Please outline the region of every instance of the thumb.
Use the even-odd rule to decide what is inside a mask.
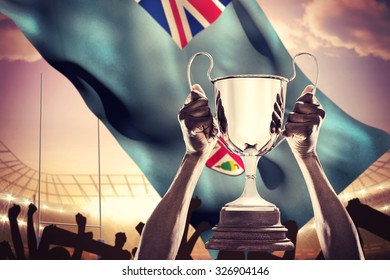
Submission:
[[[302,92],[300,96],[301,97],[309,93],[313,94],[314,96],[315,94],[315,89],[313,85],[310,85],[306,86],[304,90]]]
[[[193,91],[195,91],[201,94],[202,95],[204,96],[202,97],[206,97],[206,95],[204,91],[200,85],[198,84],[194,84],[191,89]]]

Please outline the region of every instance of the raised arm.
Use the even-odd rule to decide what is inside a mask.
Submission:
[[[15,204],[10,208],[9,207],[8,215],[10,226],[12,238],[12,240],[14,247],[16,255],[16,258],[20,260],[22,259],[26,259],[24,252],[24,248],[18,224],[17,218],[20,213],[21,209],[19,205]]]
[[[35,232],[34,228],[33,217],[34,213],[37,211],[37,207],[33,204],[31,202],[28,209],[27,218],[27,236],[29,252],[29,257],[32,261],[33,260],[37,258],[37,241]]]
[[[3,240],[5,241],[0,242],[0,260],[14,260],[16,259],[14,254],[8,241]]]
[[[339,200],[322,167],[316,151],[317,141],[320,129],[325,113],[316,97],[312,94],[313,86],[307,86],[300,97],[297,100],[293,110],[288,117],[284,133],[301,170],[308,188],[313,208],[317,235],[324,255],[325,259],[364,259],[363,252],[359,240],[357,231],[349,215],[345,208]]]
[[[215,145],[217,140],[218,129],[210,111],[207,98],[200,86],[195,85],[186,100],[179,113],[179,120],[186,146],[186,151],[182,162],[170,187],[151,215],[144,228],[141,237],[140,242],[135,259],[175,259],[180,245],[185,227],[186,219],[189,206],[196,184],[211,151]]]
[[[75,215],[75,219],[78,226],[78,229],[76,241],[74,251],[71,258],[75,260],[79,260],[81,259],[83,250],[82,249],[82,243],[86,237],[85,231],[86,227],[87,218],[82,215],[83,214],[78,213]]]

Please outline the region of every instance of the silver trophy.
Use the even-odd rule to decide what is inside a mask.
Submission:
[[[243,193],[239,198],[224,205],[221,210],[219,223],[213,229],[214,236],[206,243],[206,248],[219,250],[252,251],[282,251],[294,249],[294,244],[286,237],[287,229],[281,224],[279,209],[273,204],[260,196],[255,183],[257,164],[261,156],[266,154],[278,145],[284,138],[280,136],[282,131],[285,107],[287,84],[296,77],[295,58],[301,55],[308,55],[314,58],[317,66],[316,89],[318,77],[318,66],[316,58],[312,54],[305,52],[299,53],[292,59],[293,71],[293,76],[289,78],[273,75],[255,75],[251,74],[227,76],[211,79],[211,73],[214,63],[212,56],[205,52],[200,52],[193,55],[189,62],[187,71],[189,86],[192,87],[191,74],[191,66],[195,58],[202,55],[209,57],[210,65],[207,74],[209,80],[214,86],[214,91],[217,121],[220,131],[220,137],[227,148],[232,152],[241,156],[244,162],[246,179]]]

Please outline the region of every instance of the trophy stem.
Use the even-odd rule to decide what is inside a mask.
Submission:
[[[246,177],[244,190],[241,196],[242,197],[244,197],[248,199],[256,199],[260,198],[262,199],[258,192],[256,185],[256,171],[258,162],[260,158],[260,156],[242,156],[245,168],[245,177]]]
[[[276,206],[262,198],[258,192],[256,185],[256,174],[257,166],[260,156],[254,155],[246,155],[242,156],[245,168],[245,177],[246,177],[244,190],[240,197],[234,201],[230,202],[225,205],[227,211],[232,210],[230,211],[239,210],[243,210],[243,206],[246,211],[275,211]]]
[[[207,249],[234,251],[285,251],[294,249],[294,244],[286,236],[287,230],[280,222],[280,213],[278,208],[274,205],[260,197],[256,187],[255,181],[257,164],[260,158],[259,156],[250,154],[243,157],[246,173],[246,179],[245,188],[240,198],[227,204],[221,209],[219,223],[213,229],[214,235],[206,244]]]

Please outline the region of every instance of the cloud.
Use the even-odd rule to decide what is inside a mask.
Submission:
[[[273,1],[261,0],[257,0],[261,7],[265,12],[283,43],[292,55],[304,50],[309,50],[311,51],[321,49],[321,51],[329,55],[332,50],[331,47],[334,47],[330,43],[319,37],[311,31],[304,19],[305,13],[305,8],[308,3],[312,2],[312,0],[302,0],[298,1],[284,0]]]
[[[0,15],[0,60],[11,60],[9,61],[21,60],[29,62],[33,62],[38,60],[42,58],[38,52],[31,44],[22,33],[9,18],[1,14]]]
[[[318,50],[329,56],[338,56],[346,51],[351,50],[361,56],[373,56],[378,57],[384,60],[390,60],[390,1],[386,0],[310,0],[290,1],[285,0],[275,1],[257,0],[271,20],[272,23],[282,40],[291,53],[304,49]]]
[[[315,35],[306,27],[301,23],[301,19],[294,22],[286,22],[283,20],[277,20],[273,21],[273,25],[278,34],[281,38],[286,47],[293,53],[303,49],[310,49],[314,50],[325,47],[332,47],[329,43]]]
[[[325,46],[330,46],[351,49],[361,56],[375,56],[386,60],[390,60],[390,7],[385,1],[365,0],[356,0],[352,1],[346,0],[314,0],[306,4],[305,11],[302,21],[303,26],[308,29],[310,33],[318,38],[320,42],[326,42]]]

